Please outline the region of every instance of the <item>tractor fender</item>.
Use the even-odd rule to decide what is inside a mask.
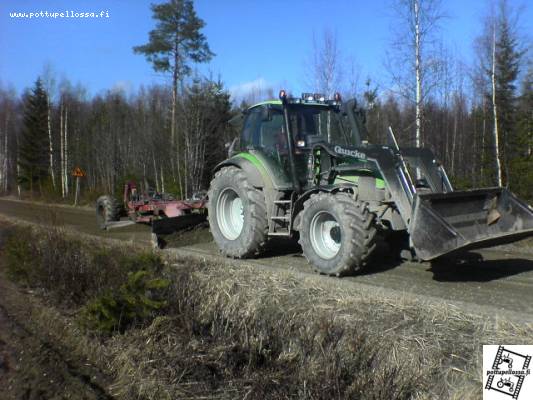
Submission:
[[[234,166],[244,171],[248,178],[251,185],[257,188],[272,187],[272,183],[266,174],[261,174],[259,167],[255,166],[252,162],[243,157],[235,156],[218,164],[213,171],[214,173],[225,167],[230,166]]]

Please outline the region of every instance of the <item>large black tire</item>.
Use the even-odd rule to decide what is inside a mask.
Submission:
[[[300,226],[300,238],[299,242],[308,261],[314,267],[316,271],[327,275],[340,276],[352,273],[360,273],[368,266],[376,248],[377,232],[374,222],[375,215],[369,212],[364,203],[356,200],[348,193],[331,194],[327,193],[313,194],[305,203]]]
[[[211,232],[216,243],[223,254],[230,257],[239,258],[251,257],[260,254],[267,242],[268,224],[264,193],[250,184],[246,175],[243,171],[235,167],[226,167],[218,171],[211,182],[208,194],[208,215]]]
[[[97,224],[100,229],[106,229],[107,223],[114,221],[118,221],[120,218],[121,210],[120,206],[114,197],[109,195],[105,195],[99,197],[96,202],[96,214]]]

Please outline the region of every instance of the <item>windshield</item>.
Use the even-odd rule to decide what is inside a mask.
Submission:
[[[310,135],[322,137],[326,142],[342,145],[354,145],[355,141],[350,128],[343,123],[341,112],[333,108],[321,106],[306,106],[292,105],[289,110],[291,129],[296,141],[301,140],[306,141],[306,137]]]

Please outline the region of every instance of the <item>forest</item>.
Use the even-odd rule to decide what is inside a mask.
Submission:
[[[31,87],[19,94],[4,80],[0,80],[0,193],[70,201],[74,191],[73,169],[80,166],[87,174],[82,180],[82,193],[89,200],[105,192],[120,192],[124,180],[134,179],[157,190],[185,198],[208,186],[212,168],[226,156],[225,146],[238,132],[228,121],[253,103],[273,97],[280,88],[258,87],[240,98],[232,97],[221,76],[201,76],[194,67],[215,57],[202,30],[206,23],[196,13],[192,0],[173,0],[152,6],[151,11],[156,22],[145,43],[131,50],[148,61],[155,71],[167,77],[166,83],[141,86],[131,93],[115,88],[92,96],[83,84],[73,84],[66,78],[58,79],[52,66],[46,65]],[[387,130],[391,125],[402,146],[428,146],[443,164],[457,188],[506,186],[529,202],[533,201],[533,63],[529,54],[530,40],[519,32],[519,13],[504,0],[488,6],[486,15],[479,20],[479,35],[472,44],[476,57],[469,65],[439,40],[440,27],[447,22],[442,4],[435,0],[396,0],[391,3],[396,8],[397,28],[389,33],[391,38],[387,56],[390,85],[382,85],[380,76],[364,76],[364,84],[358,85],[359,76],[344,61],[336,33],[329,29],[313,33],[309,69],[301,72],[308,77],[308,90],[332,96],[338,90],[345,99],[355,97],[366,110],[367,126],[373,143],[388,144]],[[358,61],[364,64],[364,53]]]

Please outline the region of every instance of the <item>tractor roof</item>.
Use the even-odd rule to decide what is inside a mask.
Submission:
[[[331,104],[321,102],[309,101],[299,101],[299,99],[295,101],[291,98],[290,100],[289,98],[289,103],[294,104],[313,106],[330,106]],[[253,105],[248,108],[248,110],[250,110],[256,107],[264,105],[276,105],[281,106],[283,101],[279,100],[268,100]]]
[[[265,101],[255,104],[248,108],[250,109],[254,108],[258,106],[270,104],[273,105],[282,105],[282,104],[281,100],[269,100]]]

